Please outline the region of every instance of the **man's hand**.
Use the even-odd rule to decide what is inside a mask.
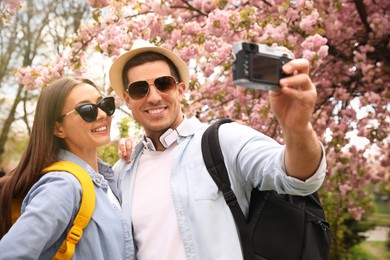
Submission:
[[[119,140],[118,149],[118,156],[121,158],[125,159],[127,163],[130,163],[130,159],[133,146],[133,140],[130,138],[122,138]]]
[[[270,97],[271,107],[283,130],[284,139],[286,147],[285,160],[286,168],[288,175],[304,180],[310,177],[315,172],[318,167],[322,157],[322,150],[316,134],[311,124],[312,116],[317,97],[316,89],[309,76],[309,62],[304,59],[296,59],[289,62],[282,67],[285,74],[292,75],[280,80],[281,92],[270,91]]]
[[[282,67],[283,72],[291,76],[284,78],[280,80],[281,92],[270,91],[270,97],[271,107],[274,113],[282,127],[285,130],[297,132],[306,131],[310,123],[317,97],[316,89],[309,76],[309,62],[305,59],[296,59],[289,62]]]

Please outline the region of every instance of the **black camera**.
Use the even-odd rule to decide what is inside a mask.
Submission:
[[[280,90],[279,81],[282,78],[288,76],[282,72],[282,66],[293,58],[293,54],[286,49],[282,49],[279,47],[271,47],[266,45],[247,42],[239,42],[233,44],[233,52],[235,59],[233,65],[233,81],[235,85],[251,88],[267,90]]]

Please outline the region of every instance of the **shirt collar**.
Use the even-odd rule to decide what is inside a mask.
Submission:
[[[92,180],[97,186],[102,188],[105,191],[107,191],[108,183],[114,181],[114,173],[111,166],[108,164],[100,160],[98,160],[98,171],[100,172],[96,173],[93,169],[93,168],[80,158],[71,152],[63,149],[62,148],[57,156],[59,160],[63,160],[68,161],[75,163],[85,169],[90,176]]]

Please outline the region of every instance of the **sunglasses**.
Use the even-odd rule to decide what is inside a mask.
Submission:
[[[163,76],[153,79],[139,81],[133,82],[128,85],[128,90],[127,90],[129,94],[132,99],[137,100],[144,98],[149,92],[149,87],[150,85],[154,85],[158,91],[165,94],[176,86],[178,82],[177,82],[175,78],[171,76]]]
[[[87,103],[85,104],[81,104],[71,111],[61,116],[61,119],[70,114],[76,112],[81,116],[81,118],[87,122],[92,122],[96,120],[98,115],[98,108],[99,108],[107,114],[107,116],[112,116],[115,111],[115,102],[114,97],[105,97],[97,104]]]

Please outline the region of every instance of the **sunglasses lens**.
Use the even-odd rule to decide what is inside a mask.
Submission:
[[[98,107],[104,111],[107,115],[108,116],[112,116],[115,111],[115,101],[113,97],[107,97],[103,99],[102,99],[98,105]]]
[[[92,122],[96,120],[98,115],[98,108],[99,108],[107,114],[107,116],[112,116],[115,111],[115,99],[112,97],[106,97],[101,100],[97,105],[95,104],[83,104],[76,107],[75,109],[84,120],[88,122]]]
[[[130,84],[128,88],[128,92],[131,98],[135,100],[138,100],[143,98],[148,94],[149,88],[150,87],[148,82],[146,81],[138,81]],[[166,93],[167,92],[176,86],[176,80],[171,76],[164,76],[157,78],[154,80],[154,84],[157,89],[162,93]]]
[[[89,122],[93,122],[97,117],[97,106],[92,104],[83,104],[85,105],[78,106],[76,109],[76,110],[85,121]]]
[[[164,93],[170,90],[174,87],[176,86],[176,82],[174,78],[170,76],[164,76],[155,79],[154,83],[156,87],[160,92]]]
[[[145,81],[138,81],[133,83],[132,83],[129,85],[128,92],[131,98],[135,100],[140,99],[141,99],[146,96],[147,92],[148,94],[149,84]]]

